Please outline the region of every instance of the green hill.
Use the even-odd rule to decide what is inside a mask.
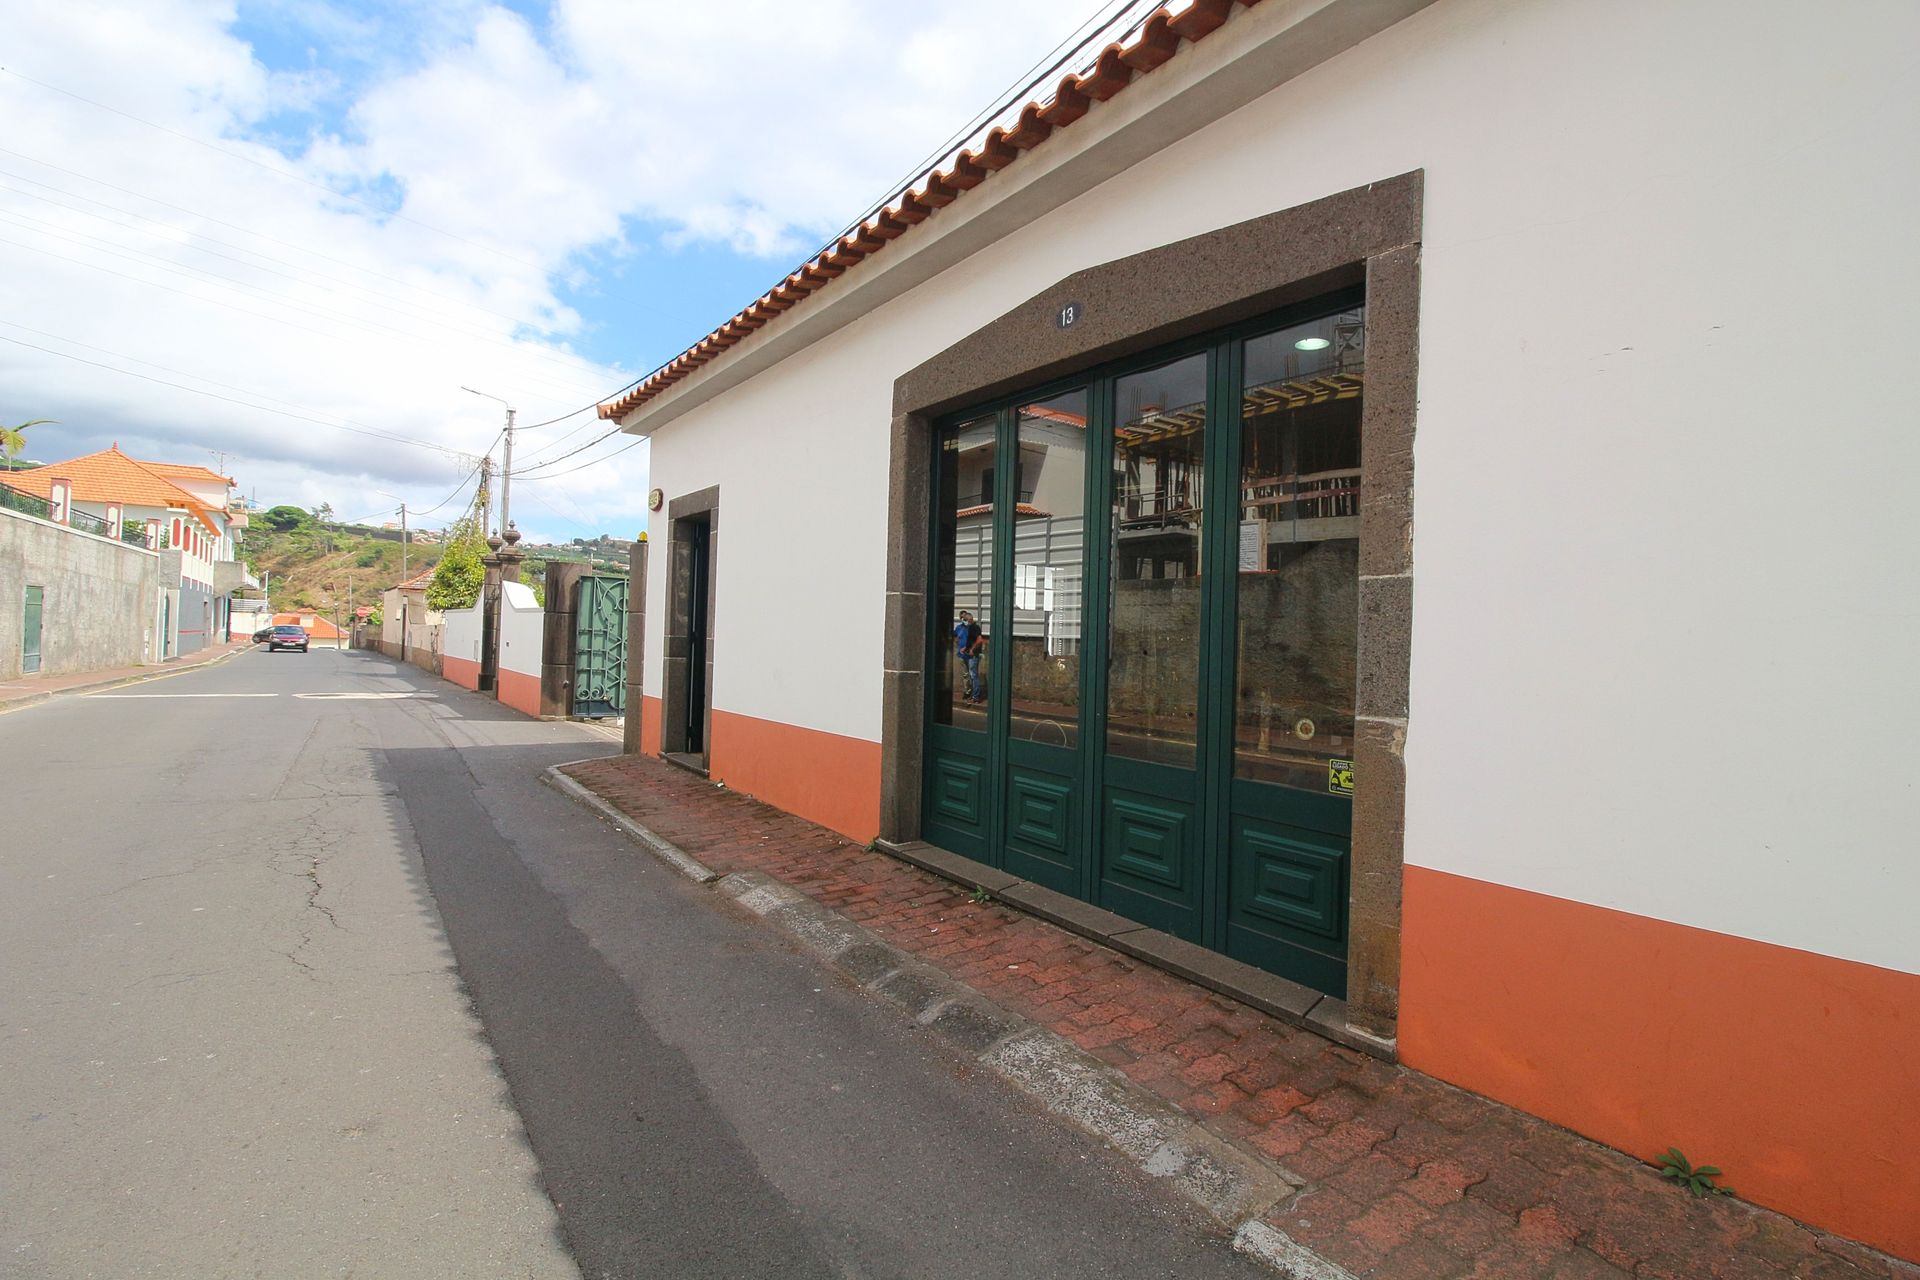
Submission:
[[[440,545],[414,543],[407,547],[404,575],[402,565],[403,548],[396,531],[321,524],[309,518],[285,528],[275,528],[272,522],[257,514],[245,532],[241,553],[256,575],[268,578],[270,598],[278,609],[344,610],[351,605],[378,605],[380,593],[437,562],[444,548]]]

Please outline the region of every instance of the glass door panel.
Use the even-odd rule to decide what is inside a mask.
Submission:
[[[1086,498],[1087,391],[1078,390],[1045,402],[1022,407],[1016,412],[1018,500],[1013,521],[1013,606],[1006,655],[1011,668],[1010,729],[1013,739],[1070,748],[1079,742],[1080,667]]]
[[[1364,313],[1358,308],[1251,339],[1243,345],[1239,451],[1236,655],[1228,922],[1229,952],[1328,990],[1343,990],[1356,692]]]
[[[1117,380],[1110,529],[1112,597],[1110,604],[1106,747],[1108,754],[1190,768],[1194,766],[1201,620],[1201,570],[1207,357],[1203,354]]]
[[[1081,894],[1082,807],[1080,779],[1082,611],[1085,576],[1089,392],[1083,388],[1014,410],[1012,595],[1005,651],[1010,681],[1006,795],[1006,870],[1064,892]]]
[[[943,431],[940,441],[936,589],[938,601],[936,618],[953,660],[935,665],[934,721],[982,732],[985,727],[987,653],[992,612],[991,589],[994,563],[993,506],[997,446],[995,417],[989,415]]]
[[[1203,616],[1201,564],[1210,357],[1204,353],[1116,379],[1108,529],[1108,613],[1100,879],[1102,905],[1181,936],[1200,937],[1202,815],[1195,772]]]
[[[929,839],[986,861],[991,823],[987,733],[988,654],[992,637],[995,546],[993,510],[997,468],[997,415],[985,415],[939,431],[935,465],[934,604],[930,642],[930,710],[923,821]]]

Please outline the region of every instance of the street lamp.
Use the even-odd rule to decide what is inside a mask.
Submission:
[[[501,482],[501,510],[499,527],[503,532],[510,525],[510,486],[512,470],[513,433],[516,410],[506,399],[463,385],[461,389],[475,395],[495,401],[503,405],[506,411],[503,460]]]

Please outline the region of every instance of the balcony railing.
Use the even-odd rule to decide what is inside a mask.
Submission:
[[[67,522],[73,528],[102,537],[114,537],[115,533],[104,519],[79,510],[69,510]]]
[[[105,519],[76,509],[69,509],[66,521],[70,527],[95,535],[115,539],[128,545],[148,547],[147,522],[139,520],[123,520],[118,529]],[[0,506],[46,520],[55,520],[53,505],[50,500],[0,483]],[[163,546],[166,534],[162,531]]]
[[[0,506],[43,519],[51,519],[51,503],[46,499],[13,488],[0,482]]]

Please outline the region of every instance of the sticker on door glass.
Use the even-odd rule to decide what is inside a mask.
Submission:
[[[1352,760],[1328,759],[1328,789],[1330,793],[1351,796],[1354,792],[1354,766]]]

